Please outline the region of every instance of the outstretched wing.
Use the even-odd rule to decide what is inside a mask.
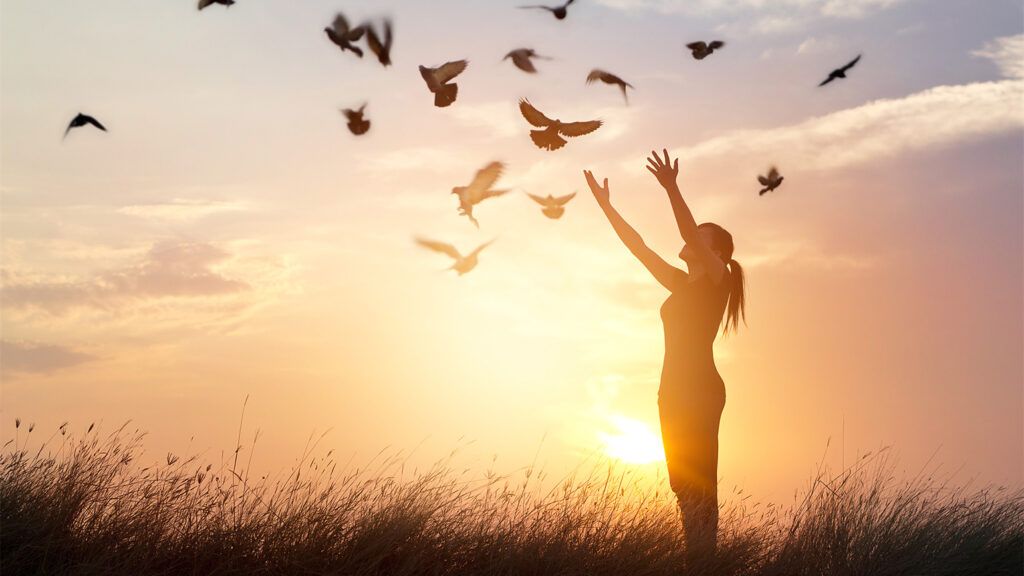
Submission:
[[[390,50],[393,40],[392,26],[390,20],[385,20],[383,24],[383,33],[384,37],[383,42],[372,27],[368,25],[366,26],[367,32],[367,44],[369,48],[378,58],[381,63],[386,66],[390,64]]]
[[[468,60],[450,61],[433,71],[434,77],[438,83],[443,84],[451,80],[463,72],[468,67]]]
[[[500,177],[504,170],[504,165],[500,162],[495,161],[490,163],[478,171],[473,180],[467,188],[471,197],[479,197],[489,190]]]
[[[836,78],[835,74],[830,74],[827,78],[818,85],[820,87],[825,85],[829,83],[835,79]]]
[[[594,69],[587,75],[586,83],[589,84],[596,81],[613,82],[615,77],[607,72],[599,69]]]
[[[525,6],[520,6],[517,8],[524,9],[542,9],[550,11],[554,11],[554,9],[550,7],[541,5],[529,5]]]
[[[724,47],[725,43],[723,41],[715,40],[717,41],[712,41],[708,46],[709,48],[714,49],[718,49]]]
[[[533,73],[537,71],[528,54],[521,52],[512,54],[513,63],[520,69],[526,72]]]
[[[198,5],[198,10],[202,10],[207,7],[213,4],[215,0],[199,0]]]
[[[576,194],[576,191],[568,195],[554,198],[553,201],[557,206],[562,206],[569,202]]]
[[[473,196],[472,200],[474,204],[478,203],[486,199],[503,195],[509,192],[509,190],[504,190],[484,189],[479,191]],[[475,189],[471,192],[477,192]]]
[[[467,258],[471,258],[477,255],[485,248],[494,242],[495,239],[493,239],[484,243],[479,246],[468,255]]]
[[[99,121],[92,117],[84,114],[85,121],[90,124],[103,131],[108,131]]]
[[[686,44],[686,47],[692,50],[700,50],[702,51],[706,49],[708,45],[703,41],[691,42],[693,43]]]
[[[856,65],[861,58],[862,55],[858,55],[858,56],[841,68],[840,70],[844,72]]]
[[[431,240],[417,237],[415,241],[417,244],[425,248],[438,252],[443,253],[457,260],[462,258],[461,254],[450,244]]]
[[[602,121],[598,120],[593,121],[575,122],[563,124],[559,129],[560,134],[571,137],[576,137],[588,134],[598,129],[602,125]]]
[[[768,186],[769,184],[769,179],[764,176],[758,175],[757,179],[760,184],[764,186]]]
[[[529,103],[525,98],[520,101],[520,110],[525,119],[532,125],[536,127],[543,128],[550,126],[553,122]]]
[[[539,204],[543,206],[547,207],[548,201],[546,198],[535,195],[528,193],[526,193],[529,197]]]

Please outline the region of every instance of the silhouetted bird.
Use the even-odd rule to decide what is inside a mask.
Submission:
[[[532,125],[544,130],[532,130],[529,135],[537,147],[543,149],[556,150],[564,146],[567,141],[560,136],[576,137],[591,133],[603,125],[600,120],[564,123],[557,119],[553,120],[548,118],[530,104],[527,100],[523,99],[520,103],[520,110],[525,119]]]
[[[393,42],[392,23],[388,18],[383,21],[383,41],[372,25],[365,25],[367,37],[367,44],[369,48],[377,57],[380,63],[386,67],[392,64],[390,55]]]
[[[543,206],[542,213],[550,219],[558,219],[563,215],[565,210],[564,206],[577,194],[575,192],[566,196],[556,197],[549,194],[546,198],[539,196],[527,193],[527,195],[539,204]]]
[[[504,165],[500,162],[492,162],[477,172],[469,186],[452,188],[452,194],[458,195],[459,203],[459,215],[465,215],[479,228],[479,224],[473,215],[473,207],[486,199],[506,194],[509,190],[495,190],[491,188],[500,177],[504,170]]]
[[[447,107],[455,101],[458,93],[458,85],[454,83],[448,83],[464,71],[468,65],[468,60],[450,61],[437,68],[430,68],[420,65],[419,70],[429,89],[435,95],[434,104],[438,107]]]
[[[207,7],[213,4],[220,4],[229,7],[235,3],[235,0],[199,0],[198,5],[198,10],[202,10]]]
[[[324,31],[331,42],[340,48],[342,52],[347,50],[351,51],[361,58],[363,55],[363,50],[352,43],[360,40],[365,32],[365,24],[352,28],[343,14],[338,13],[335,18],[331,27],[324,28]]]
[[[90,124],[99,129],[106,132],[107,130],[101,123],[91,116],[80,113],[79,112],[70,122],[64,134],[64,139],[72,129],[85,126]]]
[[[861,59],[861,55],[859,55],[844,66],[831,72],[827,78],[818,85],[819,87],[827,84],[836,79],[842,78],[846,78],[846,72],[857,64],[857,62]]]
[[[416,243],[428,249],[448,255],[455,260],[454,264],[449,268],[456,271],[460,276],[470,271],[476,267],[478,263],[478,254],[495,240],[489,241],[479,246],[468,255],[462,256],[451,244],[420,238],[415,238]]]
[[[766,176],[759,175],[757,178],[758,182],[764,187],[759,192],[759,196],[763,195],[768,192],[774,191],[782,182],[784,178],[779,173],[776,167],[772,166]]]
[[[531,59],[533,58],[546,59],[551,59],[548,57],[542,56],[536,53],[535,50],[527,48],[521,48],[510,51],[503,59],[504,60],[511,58],[514,65],[521,70],[528,73],[536,73],[537,71]]]
[[[355,135],[361,135],[366,133],[370,128],[371,122],[364,117],[365,103],[361,107],[355,110],[351,109],[342,109],[341,111],[345,116],[347,120],[347,125],[350,131]]]
[[[693,42],[686,45],[687,48],[691,50],[692,55],[695,59],[700,60],[711,54],[716,50],[724,47],[725,43],[722,41],[717,40],[709,43],[702,41]]]
[[[541,5],[518,6],[522,9],[541,9],[550,11],[556,19],[563,20],[567,15],[567,8],[576,0],[567,0],[566,4],[556,7],[552,7]]]
[[[596,81],[600,81],[607,84],[611,84],[619,86],[623,94],[625,100],[628,104],[627,86],[629,88],[634,88],[633,86],[614,74],[598,69],[594,69],[588,74],[586,83],[590,84]]]

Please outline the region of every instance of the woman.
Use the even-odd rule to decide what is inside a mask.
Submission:
[[[715,223],[697,225],[677,186],[678,160],[671,161],[665,149],[663,159],[653,152],[647,167],[667,192],[684,245],[679,255],[687,264],[687,272],[672,266],[647,247],[640,236],[611,205],[607,178],[600,186],[590,171],[584,172],[589,186],[616,233],[630,251],[671,294],[661,307],[665,338],[665,351],[658,401],[663,440],[671,487],[677,498],[682,513],[688,557],[715,553],[718,520],[717,481],[718,430],[725,401],[725,387],[715,365],[712,346],[724,316],[724,332],[735,330],[744,313],[744,281],[742,268],[733,258],[733,236]]]

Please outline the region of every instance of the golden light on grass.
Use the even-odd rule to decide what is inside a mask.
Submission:
[[[619,415],[612,415],[608,417],[609,424],[615,429],[612,433],[598,432],[605,454],[610,457],[628,464],[648,464],[664,461],[664,448],[659,434],[648,423]]]

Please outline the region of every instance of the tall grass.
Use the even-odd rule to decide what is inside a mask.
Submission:
[[[724,497],[718,555],[686,565],[680,520],[670,493],[636,480],[628,471],[608,466],[546,487],[543,476],[530,468],[513,476],[454,471],[446,461],[420,473],[403,474],[401,458],[384,458],[367,468],[352,469],[327,456],[304,456],[296,467],[278,479],[250,478],[236,451],[229,461],[218,467],[170,454],[158,465],[140,465],[144,435],[122,428],[106,435],[91,430],[73,439],[65,427],[37,449],[21,434],[0,453],[0,566],[3,574],[151,575],[155,574],[520,575],[544,574],[601,575],[719,574],[752,575],[1020,575],[1024,566],[1024,492],[995,489],[969,491],[949,486],[925,476],[898,481],[885,455],[865,459],[835,475],[822,469],[792,509],[761,506],[738,494]]]

